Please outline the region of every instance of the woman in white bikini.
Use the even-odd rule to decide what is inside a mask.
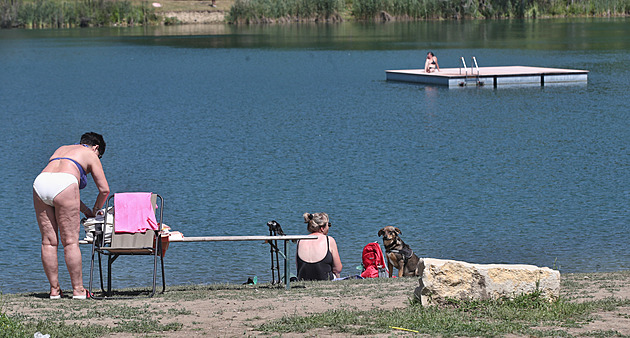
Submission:
[[[37,220],[42,237],[41,248],[41,255],[44,271],[50,283],[50,299],[58,299],[62,297],[58,276],[58,267],[57,252],[60,239],[63,246],[66,265],[70,275],[74,299],[86,299],[87,291],[83,288],[82,261],[79,245],[80,213],[92,218],[105,202],[110,191],[102,166],[100,159],[105,150],[105,143],[102,136],[96,133],[91,132],[83,134],[79,144],[61,146],[53,153],[46,166],[33,182],[33,199]],[[87,174],[91,174],[99,192],[94,206],[91,210],[81,201],[79,191],[84,188],[87,183]]]

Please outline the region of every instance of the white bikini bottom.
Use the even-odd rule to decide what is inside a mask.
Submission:
[[[37,176],[33,184],[33,188],[35,192],[44,203],[50,206],[54,206],[53,201],[56,196],[72,184],[78,184],[77,178],[73,175],[69,173],[49,172],[43,172]]]

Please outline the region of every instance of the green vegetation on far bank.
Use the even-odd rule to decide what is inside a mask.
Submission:
[[[422,19],[433,19],[520,18],[581,16],[605,16],[626,15],[630,14],[630,0],[449,0],[445,1],[439,0],[354,0],[352,7],[352,15],[358,19],[379,19],[387,20],[391,18],[411,19],[415,20]]]
[[[230,11],[229,21],[235,23],[251,23],[281,21],[336,21],[340,18],[371,21],[408,20],[449,19],[527,18],[569,16],[618,16],[630,14],[630,0],[345,0],[276,0],[236,0]]]
[[[236,0],[229,11],[228,21],[232,23],[257,23],[281,20],[282,21],[340,21],[341,15],[345,8],[344,0]]]
[[[87,0],[63,1],[37,0],[33,1],[17,0],[0,0],[0,28],[63,28],[97,26],[110,26],[114,25],[127,26],[155,24],[161,23],[154,9],[148,1],[137,4],[127,1]]]
[[[630,0],[231,0],[219,1],[219,8],[209,7],[210,1],[155,0],[163,5],[157,8],[152,6],[152,1],[144,0],[0,0],[0,28],[58,28],[100,26],[122,26],[176,24],[178,20],[162,15],[170,11],[195,12],[226,11],[226,23],[256,23],[309,21],[334,22],[345,20],[379,21],[398,20],[474,19],[509,18],[529,18],[583,16],[630,16]]]

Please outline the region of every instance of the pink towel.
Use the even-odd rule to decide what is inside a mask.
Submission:
[[[115,232],[133,233],[144,232],[148,229],[157,230],[158,226],[155,216],[155,211],[151,201],[151,193],[136,192],[134,193],[116,193],[114,199],[114,212]]]

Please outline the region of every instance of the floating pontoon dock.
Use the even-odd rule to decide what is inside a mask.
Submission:
[[[538,85],[543,86],[547,84],[572,83],[587,83],[588,70],[578,70],[536,67],[522,66],[504,66],[502,67],[454,68],[443,68],[438,71],[427,73],[422,69],[396,70],[386,70],[387,80],[405,82],[425,84],[439,85],[451,87],[464,86],[490,86],[495,87],[505,85]]]

